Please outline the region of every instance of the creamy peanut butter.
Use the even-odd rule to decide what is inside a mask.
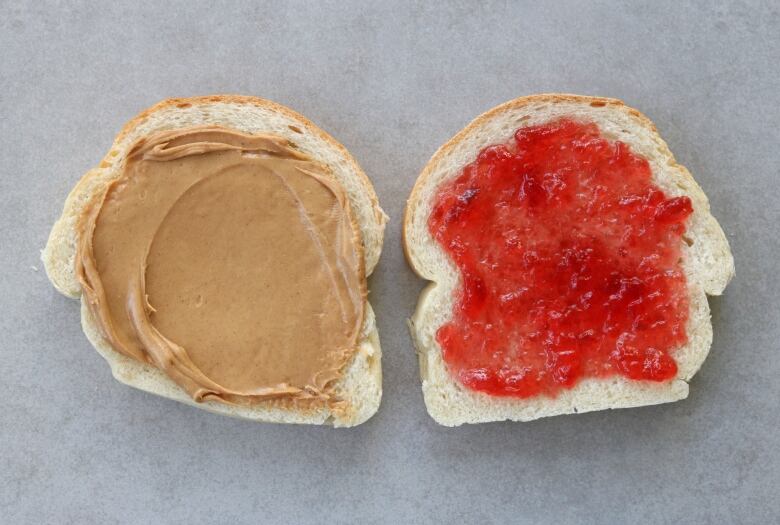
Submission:
[[[131,148],[120,176],[88,205],[78,224],[77,270],[90,311],[114,350],[159,368],[197,400],[212,398],[235,403],[250,403],[274,397],[333,399],[332,388],[355,349],[363,321],[366,288],[360,242],[345,191],[324,166],[292,148],[285,139],[271,135],[247,135],[219,127],[200,127],[161,132],[137,141]]]

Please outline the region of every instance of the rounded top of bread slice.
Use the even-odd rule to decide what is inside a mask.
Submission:
[[[361,247],[367,276],[371,273],[380,257],[386,216],[379,206],[377,197],[368,178],[346,148],[303,116],[286,107],[261,98],[235,95],[208,96],[165,100],[140,113],[125,125],[99,165],[85,174],[67,197],[62,215],[53,227],[42,257],[49,280],[62,293],[75,299],[82,294],[75,270],[76,241],[76,222],[92,195],[101,191],[119,174],[131,146],[140,138],[160,131],[186,128],[203,125],[217,125],[249,134],[268,133],[286,138],[297,149],[327,166],[346,192],[361,234]],[[328,409],[288,403],[284,400],[270,401],[250,406],[232,406],[212,401],[197,404],[163,373],[157,369],[124,356],[113,350],[101,335],[88,310],[82,306],[82,327],[95,348],[107,359],[117,380],[135,387],[212,411],[260,421],[307,423],[331,423],[337,426],[352,426],[367,420],[377,410],[381,396],[380,350],[373,312],[367,303],[367,313],[356,353],[335,391],[344,402],[344,409],[332,414]]]
[[[650,120],[638,111],[615,99],[563,94],[541,94],[514,99],[480,115],[437,150],[420,174],[408,200],[404,218],[403,237],[407,260],[416,273],[432,283],[421,295],[411,326],[420,359],[425,400],[429,411],[436,420],[445,425],[501,420],[529,420],[550,415],[662,403],[687,397],[689,380],[701,366],[709,350],[712,333],[706,294],[720,295],[734,273],[734,263],[725,235],[710,211],[708,199],[686,168],[678,163]],[[655,184],[671,197],[686,195],[691,199],[694,210],[688,221],[683,265],[690,292],[690,310],[687,344],[675,352],[679,372],[674,380],[661,384],[630,380],[620,377],[582,380],[578,385],[554,398],[535,397],[529,399],[499,398],[468,390],[450,376],[435,337],[436,330],[450,318],[454,293],[460,278],[458,270],[429,232],[427,223],[437,192],[443,183],[459,175],[465,166],[474,161],[481,150],[488,146],[506,143],[519,128],[547,123],[564,117],[596,124],[604,138],[629,144],[632,152],[648,160]]]

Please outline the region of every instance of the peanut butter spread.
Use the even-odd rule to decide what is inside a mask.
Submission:
[[[244,404],[277,397],[334,400],[333,387],[356,348],[364,316],[366,286],[359,236],[345,191],[325,166],[292,148],[286,139],[272,135],[247,135],[220,127],[200,127],[161,132],[138,140],[131,148],[119,177],[89,203],[78,224],[77,271],[90,312],[114,350],[159,368],[198,401],[208,398]]]

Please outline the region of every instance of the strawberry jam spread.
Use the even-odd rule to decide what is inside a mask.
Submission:
[[[622,142],[604,139],[595,124],[564,119],[518,130],[509,144],[486,147],[458,177],[439,188],[428,223],[429,231],[457,266],[462,277],[450,321],[440,327],[436,335],[449,370],[468,388],[498,396],[530,397],[540,395],[553,397],[587,377],[604,377],[617,374],[635,380],[668,381],[678,373],[673,352],[687,341],[688,294],[681,253],[686,220],[693,210],[689,197],[669,197],[653,184],[650,165]]]

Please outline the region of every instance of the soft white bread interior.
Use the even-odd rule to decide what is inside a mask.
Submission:
[[[125,126],[98,167],[87,172],[67,197],[62,215],[54,225],[42,256],[48,277],[57,290],[69,297],[80,298],[81,290],[75,271],[76,241],[76,222],[91,196],[101,191],[120,174],[129,148],[138,138],[160,131],[207,124],[222,126],[246,133],[272,133],[287,138],[301,151],[327,165],[346,191],[361,233],[366,274],[370,275],[379,259],[387,217],[380,207],[372,185],[356,161],[340,143],[302,116],[283,106],[260,98],[228,95],[165,100],[138,115]],[[197,403],[161,371],[116,352],[102,336],[83,300],[81,311],[83,330],[97,351],[107,360],[116,379],[133,387],[218,413],[266,422],[324,424],[345,427],[360,424],[373,415],[378,408],[382,395],[381,352],[375,320],[370,304],[366,304],[366,316],[357,349],[336,389],[337,396],[345,401],[343,410],[333,411],[326,408],[296,405],[282,401],[269,401],[250,406],[235,406],[213,401]]]
[[[419,298],[417,309],[409,323],[419,358],[424,398],[429,413],[439,423],[446,426],[502,420],[528,421],[546,416],[665,403],[687,398],[688,382],[701,366],[709,351],[713,335],[706,295],[720,295],[734,273],[734,263],[724,232],[711,214],[707,198],[685,167],[678,164],[651,121],[639,112],[614,99],[558,94],[546,94],[518,98],[492,109],[478,117],[438,150],[421,172],[407,203],[404,221],[404,246],[409,263],[418,275],[431,282]],[[507,142],[518,128],[544,123],[564,117],[596,123],[606,139],[627,143],[634,152],[650,161],[654,182],[669,196],[690,196],[693,206],[683,246],[684,266],[690,293],[690,314],[687,328],[688,343],[673,354],[679,367],[676,379],[663,383],[633,381],[617,376],[604,379],[584,379],[574,389],[562,391],[556,398],[541,397],[526,399],[495,397],[466,389],[449,374],[434,334],[449,319],[460,277],[457,269],[428,231],[427,224],[436,192],[442,183],[458,175],[484,147]]]

